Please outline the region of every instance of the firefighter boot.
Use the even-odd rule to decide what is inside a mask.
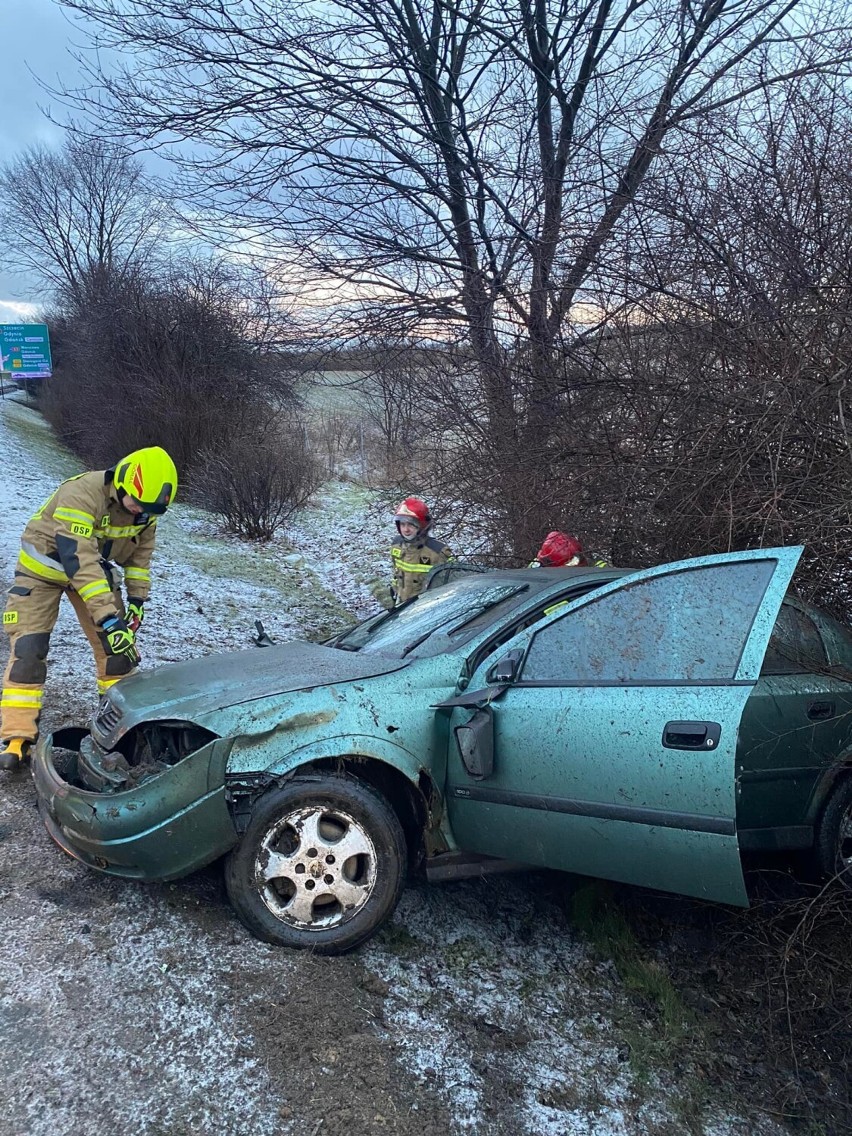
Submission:
[[[7,741],[0,752],[0,770],[12,772],[16,771],[24,765],[29,759],[29,752],[31,745],[30,741],[20,738],[12,738]]]

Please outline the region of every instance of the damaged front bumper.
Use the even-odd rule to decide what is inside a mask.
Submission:
[[[231,849],[238,839],[225,799],[224,772],[233,739],[215,739],[153,778],[125,791],[93,791],[78,784],[77,766],[81,745],[88,740],[88,730],[68,729],[41,738],[35,748],[32,764],[40,814],[50,836],[66,853],[92,868],[117,876],[151,880],[166,880],[183,876],[208,864]],[[60,773],[55,760],[55,749],[71,751]]]

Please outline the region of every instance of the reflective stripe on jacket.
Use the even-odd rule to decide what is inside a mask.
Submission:
[[[150,565],[156,539],[156,524],[154,518],[141,524],[119,502],[109,474],[103,470],[78,475],[64,482],[31,518],[22,535],[18,570],[58,585],[72,587],[86,603],[95,622],[118,612],[103,562],[109,560],[123,567],[128,595],[145,600],[150,593]]]
[[[412,541],[404,541],[400,535],[394,539],[391,546],[391,555],[393,567],[392,586],[398,605],[412,598],[421,592],[427,574],[434,567],[452,560],[453,556],[449,548],[436,539],[427,535],[421,536]]]

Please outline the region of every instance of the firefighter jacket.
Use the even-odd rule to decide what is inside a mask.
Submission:
[[[128,595],[145,601],[150,591],[150,564],[156,538],[156,518],[134,516],[121,506],[111,479],[113,471],[97,471],[82,474],[63,482],[28,522],[21,539],[21,550],[16,571],[60,586],[73,588],[85,602],[95,624],[111,615],[118,615],[109,568],[110,561],[123,567]]]
[[[404,541],[400,535],[394,539],[391,546],[391,554],[393,566],[392,588],[397,606],[418,595],[422,590],[426,575],[434,567],[445,563],[453,559],[450,549],[439,541],[427,534],[422,534],[410,541]]]

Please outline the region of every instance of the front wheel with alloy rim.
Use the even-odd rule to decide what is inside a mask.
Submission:
[[[309,948],[323,954],[340,954],[364,942],[393,912],[402,890],[407,857],[405,839],[399,820],[388,802],[374,788],[352,777],[333,775],[301,775],[264,794],[256,803],[243,839],[226,861],[225,878],[229,898],[239,918],[252,933],[266,941],[294,948]]]
[[[817,827],[815,850],[819,868],[823,875],[830,878],[836,877],[845,888],[852,891],[852,776],[847,775],[834,787]]]

